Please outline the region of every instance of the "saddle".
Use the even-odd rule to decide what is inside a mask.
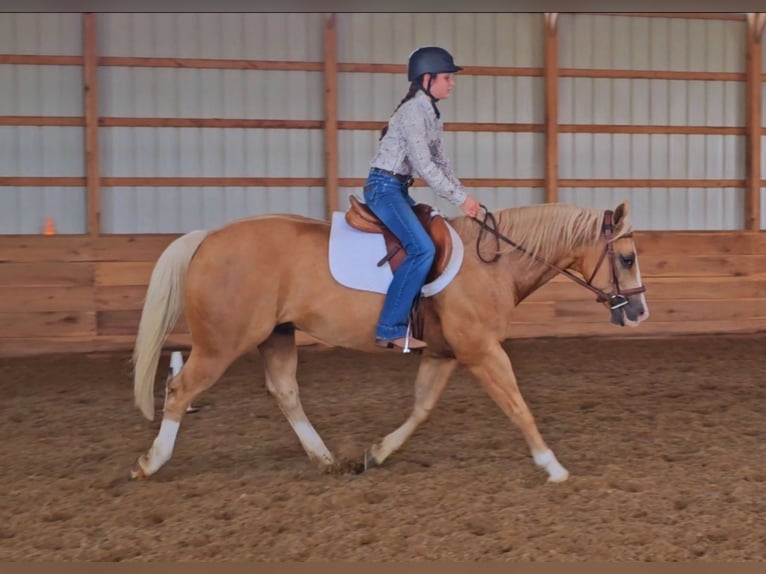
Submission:
[[[373,213],[366,205],[353,195],[349,195],[350,207],[345,214],[345,219],[349,226],[364,232],[383,234],[386,247],[386,256],[377,263],[378,268],[389,262],[392,272],[396,271],[406,255],[406,251],[399,240]],[[413,208],[416,215],[434,243],[435,249],[434,261],[427,277],[427,281],[432,281],[441,275],[449,262],[452,254],[452,248],[451,237],[446,222],[442,216],[433,210],[432,206],[425,204],[418,204]]]

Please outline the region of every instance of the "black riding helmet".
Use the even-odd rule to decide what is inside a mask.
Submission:
[[[462,70],[462,67],[455,65],[452,55],[443,48],[433,46],[417,48],[409,57],[408,64],[408,81],[413,82],[426,73],[434,75],[440,73],[453,73]]]

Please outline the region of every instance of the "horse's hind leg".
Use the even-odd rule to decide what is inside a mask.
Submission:
[[[453,359],[424,356],[421,361],[415,383],[415,400],[411,414],[401,426],[389,434],[379,443],[373,446],[366,455],[365,465],[379,465],[394,452],[400,448],[422,423],[426,421],[446,385],[458,362]]]
[[[194,398],[217,381],[235,358],[233,355],[209,354],[205,355],[193,348],[188,360],[179,373],[169,382],[163,417],[159,432],[147,454],[140,456],[131,470],[131,477],[136,478],[145,478],[155,473],[171,458],[180,425],[181,419]]]
[[[279,326],[258,348],[264,360],[266,385],[270,393],[276,398],[278,405],[292,427],[310,459],[326,467],[334,463],[334,458],[313,426],[304,411],[300,401],[298,384],[296,379],[297,365],[297,350],[294,329],[290,326]]]

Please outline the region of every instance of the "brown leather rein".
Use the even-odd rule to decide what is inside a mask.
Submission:
[[[596,302],[608,302],[612,311],[619,309],[628,303],[627,296],[644,293],[647,289],[642,285],[631,289],[621,290],[614,261],[615,257],[613,241],[620,238],[631,238],[634,234],[630,232],[613,238],[613,211],[605,210],[602,228],[602,233],[605,239],[605,247],[594,270],[587,281],[575,275],[568,270],[548,261],[533,253],[533,258],[591,291],[597,296]],[[482,227],[477,239],[476,248],[478,257],[485,263],[494,263],[500,258],[499,245],[500,240],[527,254],[526,249],[497,231],[494,215],[482,204],[485,213],[483,221],[477,218],[472,218]],[[592,282],[605,259],[609,259],[610,277],[613,291],[608,293],[593,285]],[[484,259],[480,252],[480,244],[485,231],[495,235],[497,251],[493,259]],[[492,222],[489,226],[486,221]]]

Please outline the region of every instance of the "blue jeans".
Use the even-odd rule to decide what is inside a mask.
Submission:
[[[434,244],[412,209],[416,202],[409,196],[407,184],[391,175],[370,172],[364,187],[364,198],[366,204],[400,241],[407,254],[397,269],[389,286],[376,330],[376,338],[395,339],[406,335],[410,309],[426,280],[435,255]]]

